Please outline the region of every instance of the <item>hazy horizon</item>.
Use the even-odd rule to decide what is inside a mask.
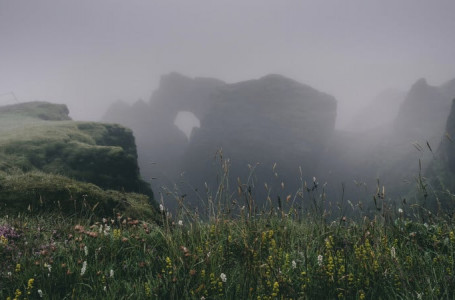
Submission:
[[[271,73],[278,73],[332,95],[338,100],[337,127],[343,127],[358,110],[385,90],[392,89],[407,91],[416,80],[423,77],[432,85],[439,85],[455,77],[455,41],[453,37],[455,2],[450,0],[430,1],[315,1],[127,1],[78,1],[64,2],[53,0],[26,2],[0,0],[0,35],[3,39],[0,54],[0,105],[14,103],[13,92],[19,101],[40,100],[67,104],[74,120],[100,120],[110,103],[121,100],[131,103],[139,99],[148,100],[158,85],[160,76],[175,71],[191,77],[214,77],[229,83],[258,78]]]

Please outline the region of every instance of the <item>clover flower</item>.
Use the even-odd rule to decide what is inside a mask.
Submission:
[[[321,266],[323,265],[323,256],[322,255],[318,255],[317,260],[318,265]]]
[[[295,260],[292,260],[291,265],[292,265],[292,269],[295,269],[297,266],[297,264]]]
[[[391,256],[394,260],[396,257],[396,251],[395,247],[392,247],[390,250]]]
[[[221,278],[222,282],[225,282],[223,283],[227,282],[227,277],[225,273],[221,273],[220,276],[220,280]]]
[[[84,274],[85,274],[87,266],[87,261],[85,261],[84,260],[83,265],[81,269],[81,273],[80,273],[82,277]]]
[[[39,295],[41,299],[43,297],[43,293],[41,289],[38,289],[37,292]]]

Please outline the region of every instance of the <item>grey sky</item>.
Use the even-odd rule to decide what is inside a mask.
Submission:
[[[162,74],[175,71],[191,76],[211,76],[230,82],[260,77],[269,73],[280,73],[333,95],[339,100],[339,114],[341,125],[349,116],[348,111],[371,99],[384,89],[393,88],[407,90],[414,81],[425,76],[431,84],[440,84],[455,77],[455,1],[451,0],[332,0],[294,0],[240,0],[236,1],[210,0],[155,1],[123,0],[83,0],[73,1],[51,0],[0,0],[0,94],[13,91],[20,100],[44,100],[67,103],[74,119],[97,119],[103,114],[108,103],[119,99],[131,102],[140,98],[148,100]],[[12,102],[11,96],[0,96],[0,103]]]

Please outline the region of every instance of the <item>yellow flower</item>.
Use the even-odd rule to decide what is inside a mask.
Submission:
[[[273,285],[272,296],[273,297],[277,297],[279,292],[279,283],[275,281]]]
[[[7,245],[8,243],[8,239],[2,235],[0,237],[0,245]]]
[[[34,278],[30,278],[28,281],[27,288],[27,294],[30,295],[31,293],[30,291],[33,287],[34,282]]]
[[[15,272],[16,270],[16,272],[20,272],[21,268],[21,265],[20,264],[16,264]]]

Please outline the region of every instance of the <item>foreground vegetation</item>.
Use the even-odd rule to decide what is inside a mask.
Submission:
[[[435,299],[455,297],[455,226],[451,219],[426,216],[425,222],[410,217],[412,208],[360,218],[356,221],[342,216],[332,220],[313,213],[298,213],[292,208],[286,212],[275,209],[259,212],[243,206],[235,211],[212,207],[206,220],[187,210],[181,202],[180,209],[173,217],[161,203],[161,225],[152,222],[124,217],[120,213],[104,218],[92,215],[84,218],[53,213],[40,215],[22,214],[11,216],[4,215],[0,220],[0,298],[6,299],[215,299]]]

